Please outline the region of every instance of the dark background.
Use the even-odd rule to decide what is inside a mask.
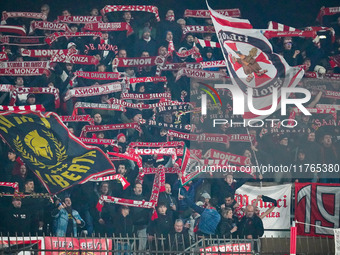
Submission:
[[[321,6],[332,7],[339,6],[339,0],[257,0],[230,0],[226,1],[216,0],[209,0],[210,6],[214,9],[219,9],[240,8],[242,17],[249,19],[255,28],[267,28],[268,21],[274,21],[298,28],[312,25],[316,25],[315,20],[319,11]],[[55,16],[60,15],[63,8],[67,8],[71,11],[72,15],[86,15],[94,7],[101,9],[106,5],[121,4],[128,5],[133,4],[150,5],[154,5],[158,7],[161,18],[163,18],[165,13],[169,8],[175,10],[176,19],[182,17],[185,9],[207,9],[205,0],[143,0],[106,0],[102,1],[94,0],[29,0],[22,1],[16,0],[0,0],[0,11],[21,11],[40,12],[40,6],[45,3],[50,5],[52,14]],[[336,20],[336,16],[324,16],[325,25],[329,25]]]

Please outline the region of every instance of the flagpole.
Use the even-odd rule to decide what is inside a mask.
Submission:
[[[260,171],[259,165],[255,150],[254,150],[253,146],[254,146],[250,135],[248,127],[246,127],[247,133],[250,141],[251,147],[251,149],[254,155],[256,166],[257,164],[258,169],[260,174],[262,175],[262,173]],[[260,182],[260,187],[262,190],[262,179]]]

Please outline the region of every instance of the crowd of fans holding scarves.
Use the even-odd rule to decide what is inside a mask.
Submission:
[[[298,132],[289,132],[280,126],[243,129],[222,125],[216,136],[246,134],[253,139],[246,142],[237,139],[216,143],[207,141],[197,135],[196,140],[182,139],[184,133],[198,134],[205,132],[207,137],[214,132],[203,123],[214,117],[227,118],[232,102],[215,107],[210,101],[208,115],[203,118],[192,102],[199,100],[203,90],[197,89],[203,83],[213,84],[217,81],[228,82],[228,74],[212,22],[206,11],[187,10],[181,19],[171,10],[167,10],[165,17],[160,19],[156,6],[106,6],[101,10],[94,8],[87,13],[72,13],[66,9],[57,15],[46,4],[41,6],[41,12],[3,12],[0,28],[0,103],[2,111],[17,110],[52,111],[59,115],[71,133],[85,143],[100,147],[112,161],[119,177],[93,179],[65,190],[51,200],[44,197],[22,198],[32,193],[46,193],[45,187],[23,161],[18,153],[2,141],[0,151],[1,162],[0,170],[1,192],[11,192],[13,187],[3,183],[18,183],[18,195],[0,197],[0,207],[8,210],[1,213],[1,233],[43,233],[57,236],[106,235],[139,236],[139,251],[156,246],[155,236],[170,235],[173,244],[177,234],[185,234],[185,239],[177,239],[185,247],[196,235],[214,235],[253,238],[261,237],[264,232],[262,219],[278,205],[275,199],[259,195],[254,204],[245,205],[235,199],[235,191],[246,182],[273,182],[277,183],[312,182],[339,183],[339,179],[310,172],[302,177],[278,174],[273,175],[250,172],[223,173],[219,175],[204,173],[182,182],[185,146],[196,145],[190,152],[200,159],[214,150],[233,156],[242,165],[270,164],[279,165],[314,163],[338,164],[340,160],[339,131],[337,113],[339,107],[340,51],[340,16],[331,27],[309,26],[300,30],[272,22],[267,33],[275,52],[282,55],[290,66],[302,66],[305,70],[305,79],[298,85],[309,89],[313,96],[307,106],[316,110],[311,117],[296,114]],[[256,205],[259,199],[273,204],[265,214],[259,215]],[[129,207],[130,201],[152,201],[151,206]],[[323,111],[317,104],[333,105],[330,111]],[[240,17],[239,9],[231,9],[228,15]],[[14,217],[17,213],[28,216],[23,218]],[[297,38],[293,31],[304,34]],[[327,37],[320,38],[320,29]],[[251,80],[255,77],[250,74],[247,79]],[[166,152],[158,153],[164,147]],[[136,150],[141,153],[134,157]]]

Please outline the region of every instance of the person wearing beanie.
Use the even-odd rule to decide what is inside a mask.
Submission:
[[[146,51],[147,52],[148,52],[150,56],[156,56],[157,54],[157,44],[155,40],[151,37],[151,28],[149,27],[144,27],[142,31],[142,35],[141,39],[137,40],[134,46],[134,55],[137,57],[141,56],[142,52]]]

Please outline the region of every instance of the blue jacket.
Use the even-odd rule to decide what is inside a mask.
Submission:
[[[58,237],[65,237],[66,235],[67,228],[68,222],[68,212],[63,208],[60,210],[56,209],[56,211],[52,212],[52,216],[56,218],[55,221],[55,231],[56,231],[55,235]],[[81,221],[83,223],[79,226],[82,227],[86,226],[84,221],[76,210],[72,210],[72,214],[75,219],[73,219],[73,236],[76,237],[77,237],[77,224],[75,220],[76,219]]]
[[[202,233],[214,235],[216,231],[216,229],[221,219],[221,217],[219,213],[216,210],[212,209],[208,209],[206,208],[201,215],[200,220],[198,226],[199,231],[203,232]]]
[[[173,189],[174,189],[174,193],[176,193],[180,192],[180,194],[190,200],[194,201],[196,193],[196,191],[199,185],[200,185],[203,183],[203,179],[199,179],[194,181],[193,182],[187,191],[184,187],[180,187],[180,182],[178,179],[175,183]],[[178,203],[179,207],[178,210],[183,211],[189,208],[189,206],[185,200],[179,200]]]

